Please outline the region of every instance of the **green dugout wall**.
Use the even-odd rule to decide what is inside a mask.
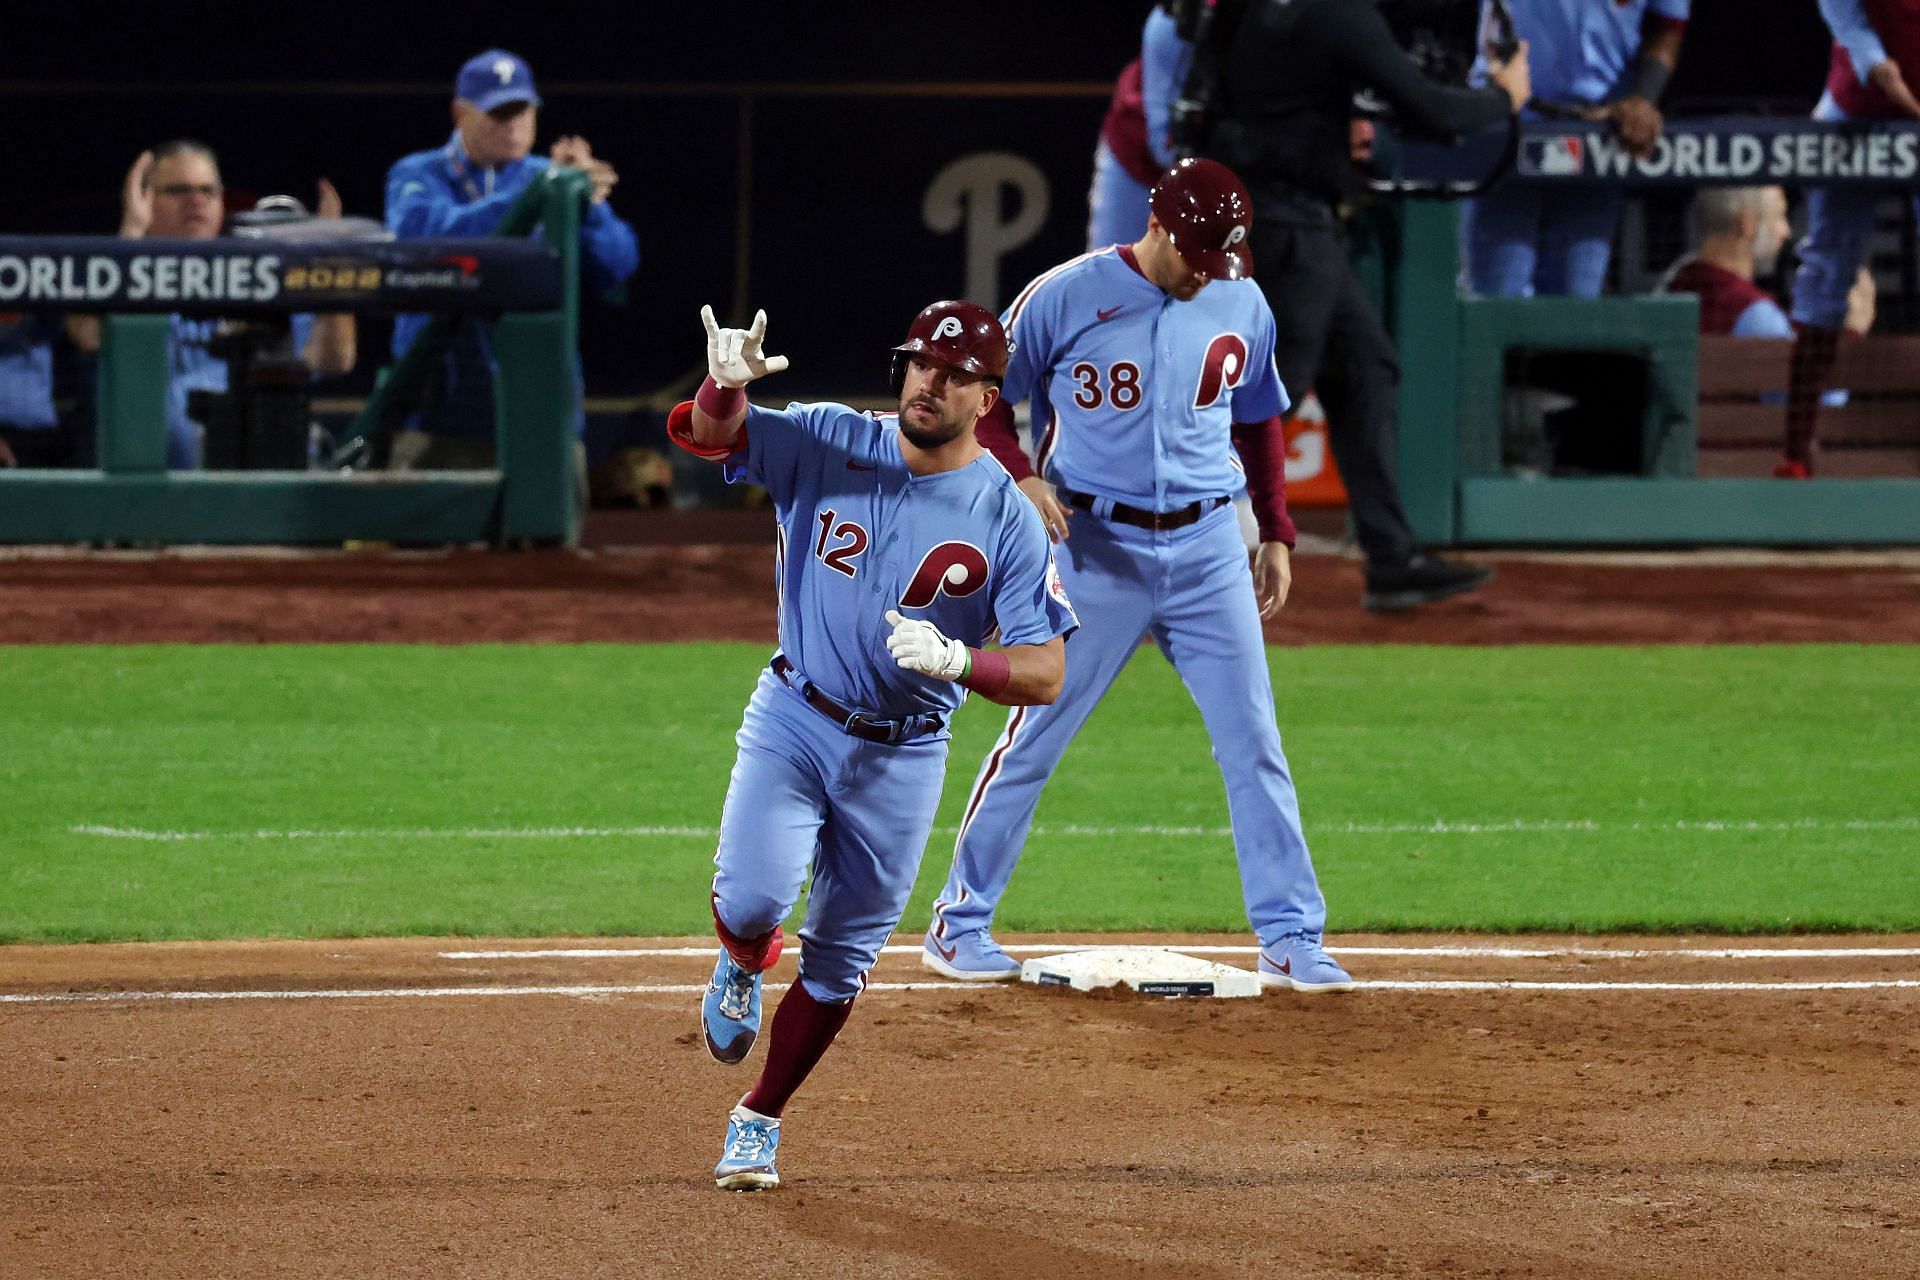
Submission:
[[[1360,265],[1397,340],[1402,367],[1398,469],[1404,506],[1421,540],[1440,545],[1920,545],[1920,478],[1821,478],[1803,481],[1696,477],[1700,345],[1693,297],[1490,299],[1459,296],[1459,205],[1417,198],[1376,207],[1361,226]],[[1530,122],[1521,138],[1515,180],[1681,186],[1834,182],[1911,191],[1912,173],[1875,168],[1879,156],[1920,155],[1920,125],[1877,125],[1868,132],[1818,122],[1729,119],[1674,122],[1652,158],[1630,163],[1601,128]],[[1526,478],[1502,467],[1503,376],[1508,351],[1616,351],[1646,360],[1648,401],[1640,430],[1640,474],[1585,478]],[[1433,150],[1418,177],[1459,178],[1460,157],[1445,148]]]
[[[406,544],[571,542],[582,518],[574,479],[579,219],[590,187],[584,174],[557,170],[518,201],[497,237],[490,240],[296,244],[259,240],[121,242],[106,237],[0,241],[0,288],[15,286],[25,294],[5,304],[105,314],[99,379],[98,470],[0,471],[0,543],[332,544],[361,540]],[[496,468],[476,471],[167,471],[168,312],[233,315],[341,310],[494,315]],[[418,343],[387,375],[355,427],[372,433],[397,389],[434,356]],[[157,280],[185,280],[188,260],[214,265],[191,278],[216,281],[217,297],[159,297]],[[538,224],[540,243],[524,238]]]

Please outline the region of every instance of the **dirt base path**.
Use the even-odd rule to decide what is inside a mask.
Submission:
[[[1920,980],[1920,939],[1479,939],[1449,936],[1331,939],[1368,986],[1353,995],[1172,1002],[1015,987],[901,989],[929,977],[911,955],[886,955],[840,1042],[788,1112],[777,1193],[718,1193],[709,1179],[727,1109],[750,1082],[762,1051],[734,1070],[709,1061],[694,1024],[710,939],[478,943],[468,940],[0,948],[0,1255],[6,1275],[941,1276],[1911,1276],[1920,1272],[1920,988],[1731,989],[1699,983],[1888,983]],[[1788,957],[1711,955],[1727,947],[1790,950]],[[555,946],[628,954],[531,957]]]
[[[775,641],[772,532],[751,514],[717,522],[711,516],[687,528],[684,537],[724,539],[687,545],[657,520],[645,529],[667,541],[586,551],[252,554],[145,553],[0,555],[0,643],[545,642]],[[1910,642],[1920,639],[1920,553],[1723,556],[1470,556],[1497,568],[1497,579],[1481,593],[1402,614],[1377,616],[1361,610],[1361,564],[1349,557],[1305,552],[1295,557],[1293,596],[1266,631],[1272,643],[1416,643],[1420,644]]]

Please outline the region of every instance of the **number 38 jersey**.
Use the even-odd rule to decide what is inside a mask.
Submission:
[[[1246,480],[1231,442],[1231,424],[1261,422],[1285,411],[1290,402],[1273,363],[1275,327],[1271,311],[1253,280],[1209,282],[1192,300],[1178,301],[1143,276],[1128,246],[1114,246],[1071,260],[1033,280],[1001,318],[1014,348],[1003,389],[1009,403],[1031,400],[1039,472],[1059,486],[1139,507],[1166,512],[1205,498],[1237,493]]]
[[[783,411],[751,407],[746,420],[744,446],[726,460],[725,475],[766,487],[775,502],[779,524],[778,565],[780,650],[820,689],[849,708],[888,718],[957,708],[966,693],[959,685],[901,669],[886,647],[888,610],[932,622],[944,635],[978,648],[996,635],[1005,646],[1045,643],[1078,627],[1037,512],[990,453],[957,470],[917,477],[906,467],[895,415],[869,415],[838,404],[791,404]]]

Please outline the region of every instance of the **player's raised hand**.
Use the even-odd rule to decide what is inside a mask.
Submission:
[[[764,356],[763,343],[768,320],[764,310],[758,311],[749,329],[723,328],[718,325],[710,306],[703,306],[701,316],[706,329],[709,375],[720,387],[739,388],[758,378],[787,369],[790,364],[785,356]]]
[[[337,219],[343,216],[343,202],[336,188],[327,178],[323,177],[317,181],[317,198],[314,210],[315,217],[325,219]]]
[[[144,236],[151,223],[153,215],[153,192],[150,184],[151,172],[156,162],[152,150],[141,152],[130,168],[124,180],[121,196],[122,218],[119,234],[126,238],[139,238]]]
[[[935,678],[950,681],[962,679],[967,675],[971,662],[967,646],[956,640],[948,639],[932,624],[923,620],[906,618],[896,610],[889,610],[884,616],[894,629],[885,642],[899,667]]]

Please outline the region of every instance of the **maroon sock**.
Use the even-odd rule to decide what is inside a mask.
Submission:
[[[850,1014],[853,1002],[825,1003],[814,999],[797,980],[780,1002],[772,1022],[768,1052],[761,1074],[752,1091],[742,1100],[744,1107],[764,1115],[779,1117],[785,1105],[826,1052]]]
[[[778,960],[783,949],[784,935],[778,924],[771,930],[754,938],[743,938],[733,933],[718,916],[717,898],[711,901],[717,936],[736,963],[750,972],[763,972],[771,968]]]
[[[1840,334],[1837,330],[1802,325],[1797,331],[1790,358],[1785,453],[1787,458],[1801,463],[1811,469],[1816,442],[1818,412],[1836,356]]]

